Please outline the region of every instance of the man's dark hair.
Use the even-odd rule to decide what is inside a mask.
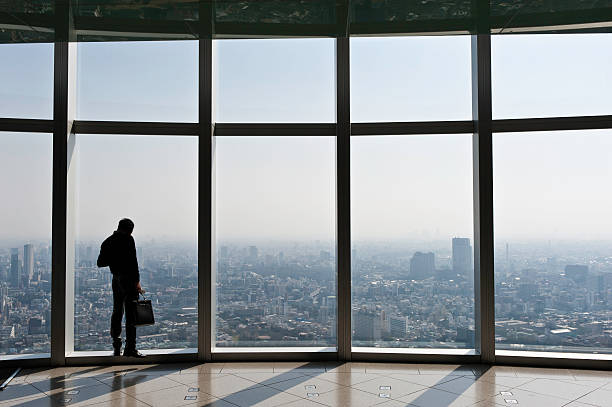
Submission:
[[[118,228],[119,231],[130,233],[134,230],[134,225],[133,221],[127,218],[124,218],[119,221]]]

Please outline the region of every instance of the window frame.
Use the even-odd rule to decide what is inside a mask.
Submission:
[[[493,226],[493,178],[492,133],[552,130],[612,129],[612,115],[492,120],[491,79],[491,36],[489,32],[471,35],[472,83],[472,120],[456,121],[386,123],[350,123],[350,40],[347,33],[334,37],[336,42],[336,123],[250,124],[215,123],[213,115],[213,37],[197,39],[199,46],[199,122],[195,123],[75,121],[76,43],[68,41],[71,31],[67,16],[65,22],[58,22],[54,53],[54,114],[51,120],[0,118],[0,131],[53,132],[52,303],[51,358],[1,360],[0,365],[65,365],[113,363],[112,356],[88,356],[72,355],[73,288],[74,274],[71,249],[67,243],[72,236],[70,213],[72,206],[73,173],[70,166],[75,134],[177,135],[198,137],[199,162],[198,247],[198,351],[173,354],[159,352],[147,358],[146,363],[175,362],[258,360],[334,361],[385,361],[538,365],[592,368],[609,368],[610,355],[585,354],[578,357],[572,354],[496,351],[494,336]],[[338,302],[338,346],[335,352],[314,352],[307,349],[253,349],[248,352],[214,351],[212,339],[214,318],[213,249],[213,142],[215,136],[264,135],[334,135],[336,139],[336,207]],[[351,278],[350,145],[352,137],[364,135],[406,135],[411,134],[473,134],[474,271],[476,322],[476,349],[458,352],[439,349],[367,350],[351,347]],[[70,14],[60,7],[58,14]]]

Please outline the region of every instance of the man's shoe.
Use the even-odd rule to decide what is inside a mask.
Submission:
[[[114,349],[113,356],[121,356],[121,348],[119,347],[115,347]]]
[[[144,358],[145,356],[138,351],[134,349],[135,350],[124,350],[123,356],[127,357]]]

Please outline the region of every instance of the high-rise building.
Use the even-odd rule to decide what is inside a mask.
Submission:
[[[571,279],[577,283],[585,283],[587,279],[588,271],[588,266],[584,265],[566,265],[565,269],[565,273],[566,277]]]
[[[12,248],[10,258],[10,280],[13,287],[19,287],[21,284],[19,258],[19,250],[16,248]]]
[[[413,256],[410,261],[410,279],[425,279],[433,276],[435,271],[435,257],[434,253],[430,252],[426,253],[419,252],[415,252]]]
[[[395,317],[391,316],[390,319],[390,333],[392,337],[399,338],[405,338],[407,331],[407,321],[406,317]]]
[[[378,340],[381,338],[382,330],[381,318],[374,312],[368,311],[364,309],[361,309],[354,314],[355,332],[355,337],[358,339],[367,341]]]
[[[222,259],[227,259],[228,257],[228,247],[226,246],[221,246],[219,252],[219,258]]]
[[[29,284],[30,281],[32,281],[34,272],[34,250],[32,244],[24,244],[23,259],[23,279],[24,285]]]
[[[455,274],[461,275],[468,279],[472,279],[474,274],[473,269],[473,263],[472,248],[469,238],[452,238],[452,267]]]
[[[257,260],[258,256],[258,250],[256,246],[249,246],[248,251],[248,255],[249,261],[255,262]]]

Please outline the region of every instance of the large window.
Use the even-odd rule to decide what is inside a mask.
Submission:
[[[377,38],[351,38],[351,121],[356,122],[393,122],[447,120],[470,120],[472,116],[471,103],[470,36],[446,36],[442,37],[399,37]]]
[[[612,177],[612,165],[609,158],[612,151],[612,130],[607,130],[512,133],[494,135],[495,290],[496,338],[496,349],[568,352],[612,353],[611,329],[612,311],[612,221],[610,214],[612,195],[608,186]]]
[[[612,100],[609,96],[612,91],[612,54],[609,50],[612,46],[612,34],[556,34],[552,35],[533,34],[492,36],[492,69],[493,119],[538,117],[612,115]]]
[[[197,274],[197,202],[198,142],[196,137],[169,136],[78,135],[76,150],[76,212],[71,215],[76,217],[74,343],[75,351],[110,350],[109,330],[113,296],[111,286],[112,276],[108,268],[97,268],[96,261],[102,241],[116,230],[118,221],[126,216],[135,222],[134,232],[142,286],[146,291],[145,296],[152,300],[156,315],[156,325],[138,328],[137,346],[141,349],[168,349],[197,348]]]
[[[0,203],[0,355],[46,353],[50,352],[51,289],[51,198],[52,138],[50,134],[40,134],[0,132],[0,190],[3,194]]]
[[[336,310],[335,201],[335,139],[331,137],[282,137],[215,137],[215,184],[216,324],[215,347],[336,347]]]
[[[334,63],[335,59],[333,39],[268,39],[264,40],[215,40],[215,90],[216,122],[271,123],[335,122],[335,78]]]
[[[78,65],[77,119],[83,120],[146,121],[179,122],[197,122],[198,118],[198,43],[194,41],[180,41],[162,42],[145,42],[79,43],[77,51]]]
[[[51,119],[53,114],[53,44],[0,44],[0,51],[0,76],[0,118]]]
[[[52,359],[111,354],[109,327],[113,300],[110,269],[95,266],[101,243],[124,217],[132,218],[142,285],[155,309],[156,325],[138,328],[138,349],[195,358],[194,353],[216,360],[236,359],[241,351],[254,354],[328,352],[323,358],[365,354],[439,354],[474,361],[488,362],[497,349],[499,358],[535,356],[515,350],[579,353],[582,359],[612,358],[612,225],[610,221],[612,126],[611,34],[533,35],[431,35],[336,38],[274,38],[230,39],[230,35],[192,41],[82,42],[106,38],[101,33],[79,28],[79,43],[0,45],[0,83],[0,359],[52,353]],[[51,318],[55,321],[53,335],[63,335],[64,316],[69,337],[51,346]],[[0,37],[26,41],[10,30]],[[444,22],[448,30],[469,20]],[[293,13],[291,19],[317,18]],[[351,33],[365,26],[348,25]]]
[[[351,143],[352,233],[352,300],[353,346],[362,347],[425,348],[474,348],[474,304],[472,230],[472,174],[471,135],[408,135],[404,136],[354,136]]]

